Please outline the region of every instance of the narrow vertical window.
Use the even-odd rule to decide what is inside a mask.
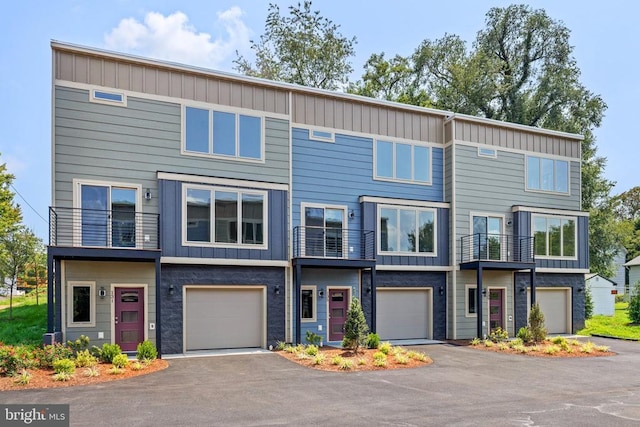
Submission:
[[[187,241],[200,242],[210,242],[211,200],[211,194],[210,190],[191,189],[187,189]]]

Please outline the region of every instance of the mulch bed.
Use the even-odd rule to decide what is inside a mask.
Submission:
[[[23,385],[15,383],[16,377],[0,377],[0,391],[47,388],[68,387],[72,386],[89,385],[112,381],[119,380],[145,375],[162,370],[168,367],[168,362],[160,359],[155,359],[149,366],[137,371],[127,367],[119,374],[114,374],[108,373],[112,366],[111,364],[98,364],[99,377],[88,377],[83,375],[85,368],[76,368],[76,373],[69,381],[55,381],[53,378],[54,370],[29,370],[31,377],[29,384]]]
[[[478,345],[474,346],[467,342],[467,347],[478,350],[489,351],[500,353],[522,355],[526,356],[550,358],[584,358],[610,356],[616,355],[617,353],[610,351],[601,351],[595,350],[590,353],[581,352],[578,347],[574,348],[572,352],[561,350],[553,354],[549,354],[544,351],[547,343],[539,344],[536,350],[536,346],[527,346],[528,351],[524,353],[512,348],[500,349],[497,344],[491,347],[487,347],[482,343]]]

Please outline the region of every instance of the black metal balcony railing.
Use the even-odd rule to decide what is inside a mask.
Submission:
[[[50,220],[49,225],[49,244],[53,246],[82,247],[117,248],[126,248],[152,250],[159,249],[159,215],[123,210],[100,210],[51,207],[49,211]]]
[[[461,237],[460,242],[460,262],[463,263],[477,261],[496,261],[509,262],[528,263],[535,262],[534,251],[534,238],[530,236],[523,237],[501,234],[489,234],[478,233]]]
[[[312,258],[327,258],[357,260],[371,260],[375,259],[375,236],[373,231],[367,230],[305,226],[296,226],[293,231],[293,244],[294,258],[299,258],[303,257]]]

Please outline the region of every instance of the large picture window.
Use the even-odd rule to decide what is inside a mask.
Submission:
[[[385,141],[378,140],[375,144],[375,178],[380,179],[414,182],[428,185],[431,181],[431,151],[430,147],[413,144]]]
[[[238,191],[234,189],[218,188],[206,188],[202,186],[185,187],[185,239],[187,243],[203,243],[220,244],[226,246],[266,246],[265,234],[266,216],[266,192]]]
[[[68,291],[69,295],[68,302],[68,326],[95,326],[95,282],[69,282]]]
[[[253,116],[230,112],[226,112],[186,106],[184,110],[184,152],[253,160],[263,160],[263,121],[262,117]]]
[[[536,256],[560,258],[576,258],[576,253],[577,219],[573,217],[546,216],[534,215],[532,217],[535,252]]]
[[[552,192],[565,193],[569,193],[569,164],[567,161],[531,156],[527,156],[527,189]]]
[[[436,237],[435,232],[435,223],[436,211],[432,209],[421,209],[385,206],[381,206],[379,210],[379,251],[383,253],[426,254],[433,255],[435,252]]]

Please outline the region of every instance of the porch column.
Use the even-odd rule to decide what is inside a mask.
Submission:
[[[535,278],[536,276],[535,271],[535,267],[530,269],[530,274],[531,294],[531,307],[532,305],[532,308],[536,301],[535,286]]]
[[[155,300],[156,308],[156,317],[155,321],[156,325],[156,346],[159,358],[162,358],[162,300],[164,297],[161,287],[161,267],[160,258],[156,256],[155,261],[155,288],[156,296]]]
[[[301,344],[301,309],[300,305],[301,291],[301,285],[302,269],[300,264],[296,264],[294,270],[294,289],[292,297],[292,301],[294,305],[295,339],[293,344]]]
[[[62,291],[61,264],[61,259],[56,259],[53,263],[55,271],[54,286],[54,306],[55,310],[54,317],[54,328],[52,332],[62,332],[62,305],[65,303],[62,297]]]
[[[477,328],[477,338],[482,339],[483,337],[483,328],[482,324],[483,320],[483,309],[482,311],[483,303],[483,296],[482,292],[483,286],[483,271],[481,266],[479,264],[477,271],[477,277],[476,300]]]
[[[376,273],[376,268],[372,266],[371,271],[371,306],[372,310],[371,319],[371,332],[375,333],[376,331]]]
[[[47,307],[47,332],[55,332],[55,328],[54,321],[55,323],[54,306],[54,300],[55,282],[56,284],[55,276],[55,272],[53,256],[49,253],[47,257],[48,278]]]

